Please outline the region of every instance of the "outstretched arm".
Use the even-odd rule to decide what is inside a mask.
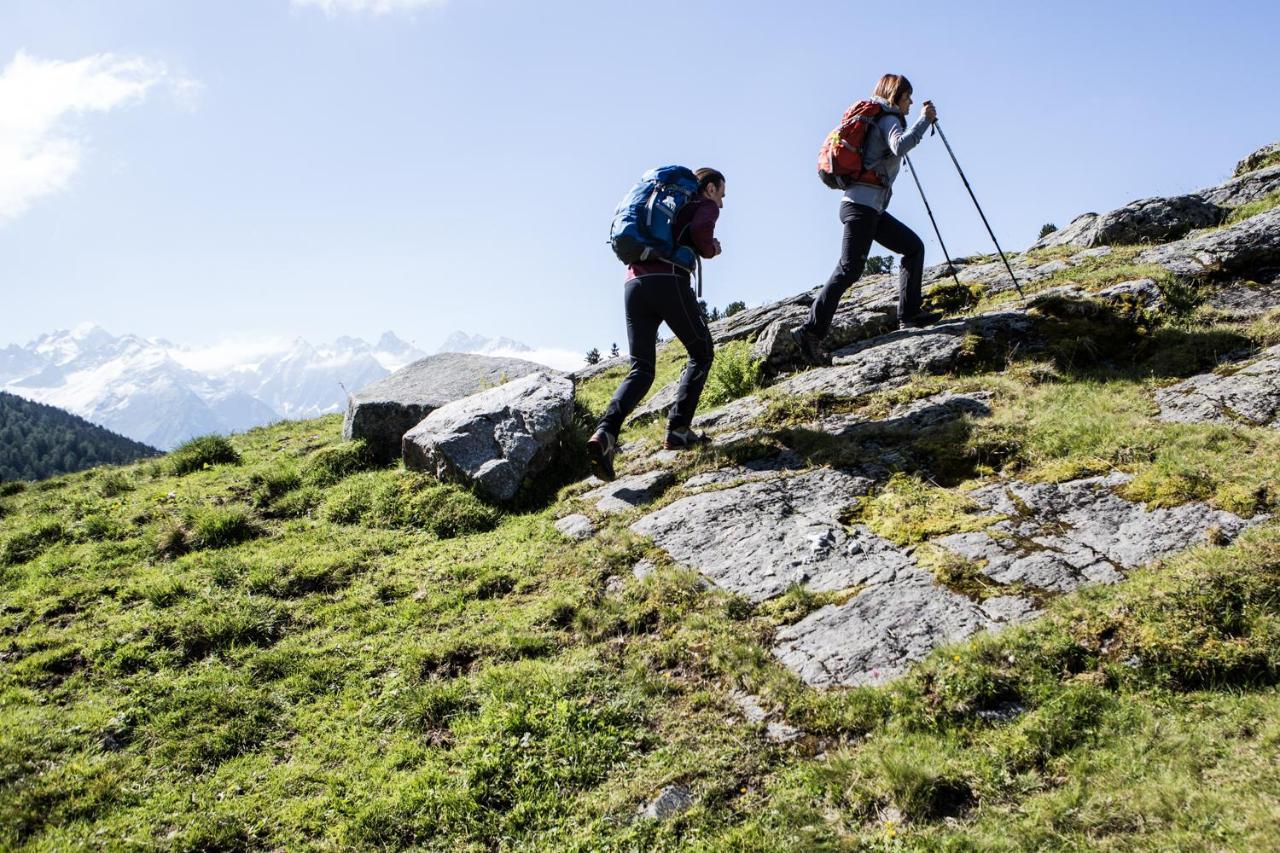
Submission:
[[[886,135],[888,146],[892,154],[899,157],[904,156],[920,143],[925,133],[936,117],[935,113],[930,102],[926,102],[926,106],[909,130],[904,131],[901,123],[894,116],[886,116],[881,118],[881,122],[887,122],[889,126]]]

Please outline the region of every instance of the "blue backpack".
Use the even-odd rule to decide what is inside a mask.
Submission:
[[[631,188],[616,209],[610,232],[610,242],[616,255],[623,263],[630,264],[651,259],[663,259],[692,272],[697,264],[697,256],[690,247],[677,245],[674,222],[680,209],[698,193],[698,179],[690,169],[680,166],[664,166],[651,169],[643,174],[640,181]]]

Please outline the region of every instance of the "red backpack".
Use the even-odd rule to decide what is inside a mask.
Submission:
[[[880,175],[863,167],[863,150],[868,133],[885,110],[880,103],[863,99],[846,110],[839,126],[826,137],[820,150],[818,161],[818,175],[826,186],[833,189],[846,189],[854,183],[865,183],[879,186],[883,184]]]

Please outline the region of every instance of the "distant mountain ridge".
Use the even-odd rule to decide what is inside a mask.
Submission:
[[[348,392],[371,382],[426,354],[388,331],[373,345],[349,336],[317,347],[304,340],[254,342],[202,349],[180,347],[161,339],[147,339],[131,334],[116,336],[94,324],[83,324],[72,329],[45,334],[24,346],[11,345],[0,350],[0,388],[25,398],[64,409],[108,429],[151,446],[168,449],[197,434],[237,432],[285,418],[308,418],[342,410]]]
[[[130,334],[117,336],[90,322],[71,329],[44,334],[24,346],[12,345],[0,349],[0,390],[68,411],[102,427],[154,447],[169,449],[192,437],[204,434],[237,432],[283,419],[304,419],[344,410],[348,395],[429,354],[387,330],[373,344],[349,335],[318,346],[305,340],[232,342],[204,348],[184,347],[160,338],[149,339]],[[530,346],[506,337],[492,338],[457,331],[449,335],[437,351],[488,354],[536,353]]]
[[[124,464],[157,454],[158,450],[107,430],[60,409],[25,399],[16,395],[0,392],[0,480],[33,480],[81,470],[103,464]]]

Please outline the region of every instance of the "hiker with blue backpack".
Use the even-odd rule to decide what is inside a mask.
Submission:
[[[926,100],[922,113],[908,130],[906,118],[912,104],[912,86],[904,75],[888,74],[882,76],[871,98],[849,107],[839,127],[825,140],[819,155],[819,175],[828,187],[844,190],[839,212],[843,228],[842,250],[837,267],[811,306],[807,321],[790,331],[803,359],[813,365],[827,363],[820,343],[828,333],[841,296],[862,275],[873,240],[902,257],[899,272],[898,295],[899,328],[927,326],[941,315],[922,312],[923,243],[918,235],[886,211],[903,158],[919,143],[938,116],[932,103]]]
[[[609,238],[616,255],[627,265],[624,301],[631,369],[612,398],[586,447],[593,470],[603,480],[614,479],[614,459],[623,422],[644,398],[655,378],[657,333],[664,321],[684,346],[689,357],[669,413],[665,445],[666,449],[686,449],[706,441],[690,427],[713,360],[713,342],[691,283],[696,270],[700,274],[701,259],[711,259],[722,251],[713,231],[725,198],[725,176],[715,169],[703,168],[693,171],[681,166],[667,166],[647,171],[617,207]]]

